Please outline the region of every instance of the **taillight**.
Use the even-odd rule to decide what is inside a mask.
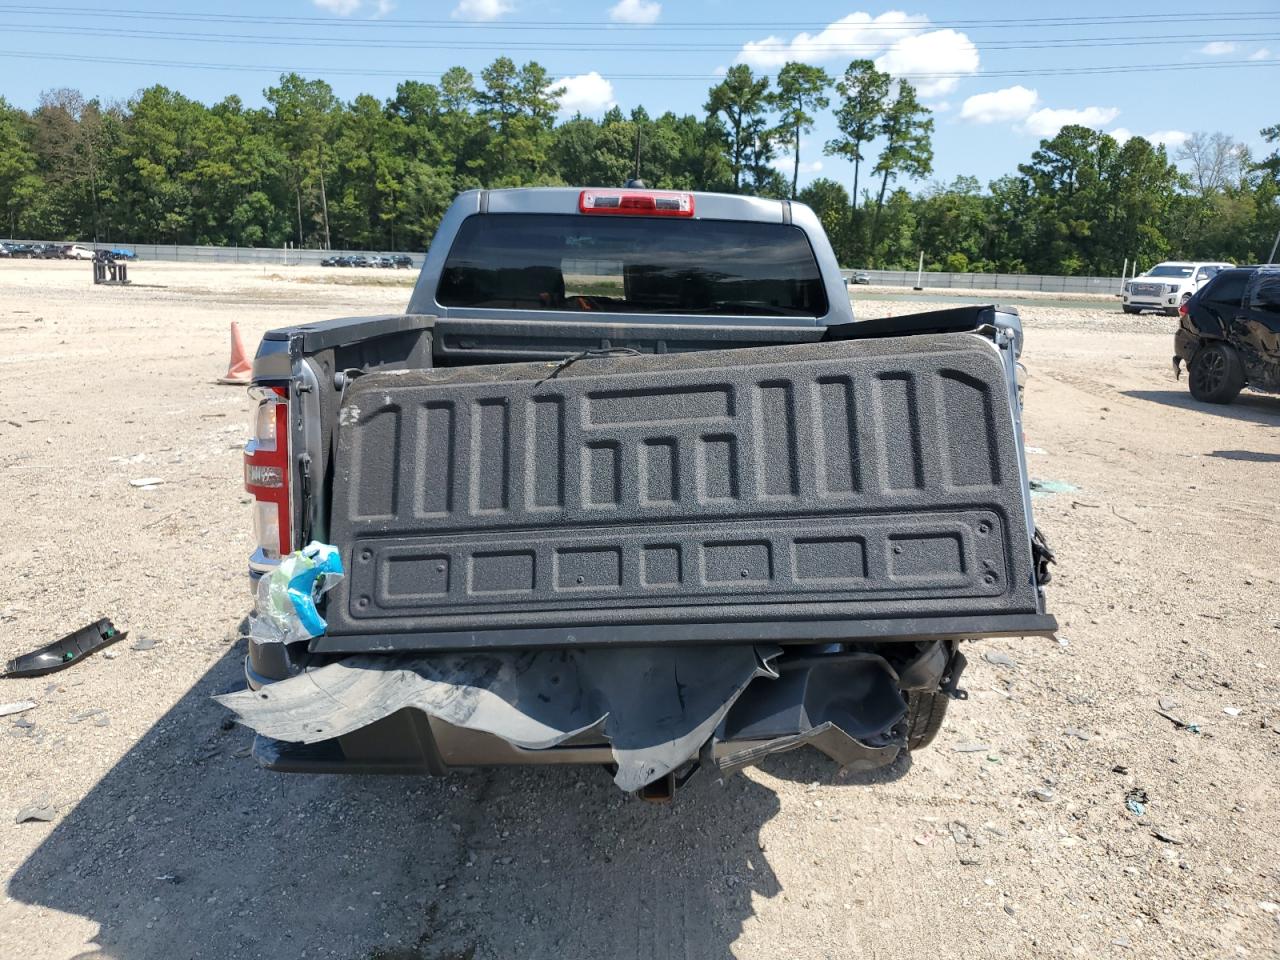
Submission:
[[[694,199],[693,194],[682,192],[636,190],[584,190],[580,193],[579,210],[585,214],[598,214],[689,217],[694,216]]]
[[[1187,316],[1189,313],[1189,303],[1184,301],[1179,305],[1178,310],[1179,315],[1183,317]]]
[[[267,559],[276,560],[292,551],[291,510],[288,429],[289,407],[286,389],[278,387],[252,389],[260,402],[255,412],[253,438],[245,445],[244,456],[245,489],[254,497],[254,528],[258,544]]]

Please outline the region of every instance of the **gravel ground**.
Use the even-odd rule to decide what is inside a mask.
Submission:
[[[1277,584],[1280,398],[1247,394],[1227,409],[1196,404],[1170,374],[1172,319],[1123,317],[1114,305],[1071,311],[1019,302],[1027,327],[1027,434],[1034,474],[1078,489],[1036,500],[1038,518],[1060,555],[1050,598],[1062,638],[991,641],[970,648],[969,701],[955,704],[935,746],[872,776],[844,776],[816,752],[783,755],[722,785],[698,777],[668,806],[649,806],[620,795],[601,771],[568,769],[464,771],[443,780],[286,777],[260,772],[247,755],[250,739],[209,697],[241,684],[238,625],[249,604],[243,566],[250,545],[239,450],[251,405],[243,390],[213,384],[226,365],[228,321],[238,320],[251,343],[271,325],[404,308],[407,279],[295,269],[135,264],[130,289],[92,289],[87,264],[0,263],[0,504],[0,661],[106,614],[131,633],[118,647],[48,679],[0,680],[0,703],[33,700],[36,708],[0,719],[0,958],[564,958],[1274,957],[1280,954],[1280,626]],[[52,806],[52,822],[13,822],[30,805]],[[909,312],[912,304],[874,303],[860,313]],[[146,476],[164,480],[152,491],[129,486]],[[1125,803],[1145,794],[1140,816]]]

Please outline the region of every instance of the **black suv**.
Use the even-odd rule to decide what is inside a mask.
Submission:
[[[1174,375],[1180,375],[1182,362],[1187,364],[1190,394],[1200,401],[1223,404],[1232,402],[1246,385],[1254,389],[1280,393],[1280,265],[1226,269],[1220,272],[1180,308],[1180,326],[1175,336]]]

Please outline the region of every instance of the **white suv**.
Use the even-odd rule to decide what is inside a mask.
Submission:
[[[1122,308],[1125,313],[1137,314],[1146,309],[1162,310],[1170,315],[1177,315],[1180,307],[1221,270],[1232,268],[1235,264],[1216,262],[1208,263],[1168,261],[1157,265],[1138,277],[1124,283]]]
[[[85,260],[91,260],[95,258],[94,251],[86,246],[75,244],[67,248],[64,252],[63,256],[68,259]]]

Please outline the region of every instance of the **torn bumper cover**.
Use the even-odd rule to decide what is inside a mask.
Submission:
[[[868,653],[830,653],[796,657],[771,646],[718,646],[680,649],[640,648],[523,651],[350,657],[265,686],[215,698],[261,736],[255,751],[268,766],[288,770],[440,773],[449,767],[499,762],[606,763],[616,766],[615,783],[625,791],[636,791],[697,759],[726,775],[780,751],[811,744],[843,766],[866,770],[892,762],[905,744],[905,703],[897,673],[883,657]],[[443,732],[457,743],[437,743]],[[510,747],[506,758],[493,744]]]

